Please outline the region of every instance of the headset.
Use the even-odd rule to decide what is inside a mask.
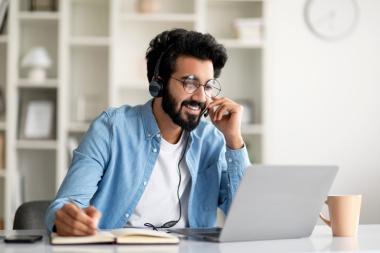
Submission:
[[[159,57],[154,69],[154,73],[152,79],[149,84],[149,91],[152,97],[162,97],[163,89],[163,81],[160,77],[159,79],[159,70],[161,59],[162,59],[164,54],[167,52],[170,47],[164,51]]]

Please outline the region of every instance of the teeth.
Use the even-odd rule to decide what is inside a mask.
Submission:
[[[198,110],[199,108],[199,106],[195,105],[196,106],[188,105],[187,106],[188,108],[192,110]]]

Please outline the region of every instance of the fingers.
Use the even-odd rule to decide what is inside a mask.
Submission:
[[[93,218],[80,208],[74,204],[70,203],[64,205],[61,209],[56,212],[56,217],[55,224],[59,235],[69,235],[76,236],[91,235],[96,233],[96,229],[97,221],[95,224]],[[97,210],[93,207],[92,208],[96,210],[91,210],[90,213],[94,213],[94,217],[97,219],[100,217]]]
[[[235,113],[237,113],[241,112],[241,106],[233,101],[227,98],[214,98],[213,100],[208,106],[211,118],[213,121],[217,121],[222,120],[224,116]]]
[[[68,225],[61,220],[56,220],[55,224],[56,226],[58,235],[65,236],[85,236],[93,234],[94,233],[88,233],[75,227],[71,226]]]
[[[89,207],[84,209],[84,211],[88,216],[92,218],[92,226],[95,230],[97,228],[98,222],[101,216],[101,214],[95,207],[91,206]]]
[[[65,205],[64,206],[63,208],[67,214],[71,216],[71,218],[80,222],[88,226],[92,225],[92,221],[91,217],[90,217],[78,207],[74,204],[70,203]]]
[[[213,119],[214,121],[219,120],[221,120],[223,116],[227,115],[229,114],[228,109],[226,105],[222,105],[218,107],[215,112],[214,119]]]
[[[57,211],[56,216],[56,224],[57,228],[61,228],[66,232],[71,232],[68,230],[72,229],[71,233],[74,235],[82,235],[91,234],[93,233],[93,229],[92,229],[86,225],[79,221],[74,219],[69,215],[62,209],[61,209]]]

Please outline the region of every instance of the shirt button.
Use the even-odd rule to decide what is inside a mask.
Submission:
[[[228,162],[232,162],[232,159],[230,158],[228,158]]]
[[[153,152],[156,153],[157,151],[156,147],[155,149],[154,147]]]
[[[151,134],[148,134],[148,137],[151,137]]]
[[[147,185],[147,181],[144,181],[143,184],[145,187]]]
[[[130,216],[129,213],[126,213],[125,216],[127,218]]]
[[[159,134],[156,135],[159,139],[161,135]]]

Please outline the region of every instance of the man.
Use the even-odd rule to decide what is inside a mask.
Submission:
[[[106,229],[130,226],[146,226],[154,228],[183,227],[215,227],[217,207],[220,207],[226,214],[249,160],[241,133],[241,125],[242,107],[228,98],[217,97],[221,88],[217,79],[227,59],[226,50],[211,35],[180,29],[175,29],[158,34],[150,43],[146,56],[150,92],[154,98],[145,104],[133,107],[127,106],[109,109],[94,120],[79,146],[74,152],[72,163],[55,199],[47,210],[46,225],[49,231],[53,230],[62,235],[90,235],[96,233],[97,228]],[[208,113],[212,122],[200,119]]]

